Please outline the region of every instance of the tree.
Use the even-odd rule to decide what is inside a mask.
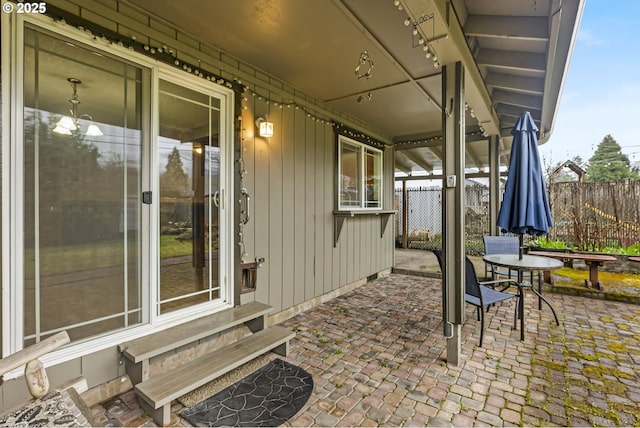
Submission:
[[[96,146],[77,132],[70,135],[61,135],[52,131],[59,117],[26,107],[24,117],[24,195],[25,217],[24,239],[26,247],[62,245],[96,238],[84,232],[78,232],[81,228],[74,220],[89,211],[94,215],[100,215],[100,211],[93,203],[96,199],[93,193],[97,183],[101,182],[100,152]],[[25,270],[33,273],[32,259],[31,266]]]
[[[592,182],[616,181],[629,179],[634,180],[640,179],[640,176],[637,170],[631,168],[629,158],[621,152],[621,147],[613,138],[610,133],[600,142],[594,154],[589,160],[589,164],[586,170],[586,181]]]
[[[160,175],[160,183],[161,191],[164,196],[177,197],[183,197],[190,196],[189,176],[184,172],[182,160],[178,150],[175,146],[167,158],[167,163],[165,171]]]

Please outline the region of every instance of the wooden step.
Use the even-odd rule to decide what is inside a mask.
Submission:
[[[254,333],[264,329],[266,325],[266,315],[273,309],[268,305],[258,302],[252,302],[240,306],[224,310],[171,328],[120,344],[119,349],[125,359],[127,373],[134,385],[149,379],[149,363],[152,358],[236,326],[244,324]]]
[[[136,392],[141,399],[140,403],[143,409],[153,417],[155,422],[161,426],[169,424],[171,402],[183,395],[207,383],[271,350],[283,356],[287,356],[289,340],[295,337],[295,333],[285,327],[273,326],[243,338],[223,348],[191,361],[177,368],[159,376],[155,376],[135,386]]]

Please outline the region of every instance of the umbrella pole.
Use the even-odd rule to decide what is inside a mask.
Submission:
[[[519,260],[522,260],[523,256],[523,234],[519,234]]]

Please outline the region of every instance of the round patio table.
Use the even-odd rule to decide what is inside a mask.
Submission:
[[[519,273],[517,282],[519,290],[518,301],[518,316],[520,320],[521,340],[524,340],[524,289],[530,289],[544,302],[549,306],[554,316],[557,325],[559,325],[559,321],[555,311],[551,304],[542,296],[541,292],[537,291],[531,283],[527,283],[522,280],[523,275],[523,271],[539,270],[550,271],[564,267],[562,261],[542,256],[522,255],[522,259],[518,254],[490,254],[483,257],[484,262],[491,264],[515,270]]]

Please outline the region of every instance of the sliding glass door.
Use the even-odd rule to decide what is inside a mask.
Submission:
[[[160,270],[159,293],[159,314],[222,298],[221,297],[220,280],[220,192],[221,152],[220,148],[221,100],[214,95],[203,93],[161,78],[159,98],[159,135],[157,144],[160,193],[159,262]]]
[[[74,341],[137,325],[143,322],[141,253],[142,243],[141,194],[144,114],[143,101],[144,87],[148,88],[151,75],[150,70],[105,54],[99,54],[86,46],[31,28],[25,28],[24,64],[23,187],[24,258],[23,319],[25,346],[65,329]]]
[[[9,347],[19,349],[65,329],[77,343],[100,338],[101,343],[120,343],[139,328],[152,331],[157,324],[177,323],[232,305],[232,255],[230,249],[232,212],[228,189],[232,187],[232,156],[233,90],[165,65],[146,61],[132,53],[114,52],[35,25],[25,24],[20,79],[21,100],[13,103],[21,113],[19,136],[12,139],[11,165],[14,171],[21,171],[12,190],[12,230],[10,247],[17,250],[9,257],[17,273],[2,307],[17,335]]]

